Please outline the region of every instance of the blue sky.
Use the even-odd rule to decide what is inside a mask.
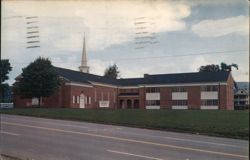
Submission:
[[[102,75],[106,67],[114,63],[118,65],[122,78],[137,77],[141,77],[144,73],[155,74],[189,72],[194,72],[198,71],[199,66],[209,64],[219,64],[220,62],[235,63],[239,65],[239,70],[234,70],[232,73],[236,81],[248,81],[249,73],[249,4],[248,0],[242,0],[198,1],[188,1],[184,0],[168,1],[144,1],[140,0],[134,1],[129,0],[117,1],[99,1],[94,1],[2,1],[2,13],[1,50],[2,58],[9,58],[14,70],[10,74],[9,83],[13,83],[16,76],[21,73],[21,69],[39,56],[48,57],[52,60],[53,65],[66,68],[77,70],[80,64],[83,36],[85,32],[86,39],[88,62],[91,73]],[[38,20],[40,48],[27,49],[26,28],[27,16],[38,16]],[[138,38],[140,32],[146,32],[141,35],[142,39]]]

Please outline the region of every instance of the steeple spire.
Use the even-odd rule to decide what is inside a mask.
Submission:
[[[87,56],[86,49],[85,38],[85,34],[84,32],[83,43],[83,48],[82,53],[81,66],[79,66],[79,70],[82,72],[87,73],[89,73],[89,67],[87,65]]]

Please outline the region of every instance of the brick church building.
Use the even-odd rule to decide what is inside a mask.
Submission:
[[[82,61],[78,71],[55,67],[55,68],[63,82],[56,94],[47,98],[42,98],[42,106],[47,107],[83,108],[99,108],[122,109],[210,109],[233,110],[233,92],[234,82],[231,73],[223,71],[219,72],[198,72],[188,73],[166,74],[150,75],[146,74],[141,78],[117,79],[112,79],[102,76],[95,75],[89,73],[89,67],[87,66],[87,62],[85,44],[85,39],[82,55]],[[37,98],[29,99],[22,99],[19,95],[14,95],[14,103],[15,107],[30,107],[38,104]]]

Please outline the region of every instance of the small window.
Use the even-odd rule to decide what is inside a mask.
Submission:
[[[187,89],[184,87],[173,87],[172,90],[172,92],[187,92]]]
[[[160,100],[147,100],[146,103],[146,105],[155,106],[159,106],[160,104]]]
[[[214,99],[210,100],[212,99],[208,100],[202,100],[202,105],[205,106],[217,106],[218,104],[218,100],[212,100]]]
[[[210,85],[206,86],[201,86],[201,91],[210,92],[214,91],[218,91],[218,86],[214,85]]]
[[[77,103],[80,103],[80,96],[76,96],[77,98]]]
[[[160,88],[158,87],[148,87],[147,89],[146,87],[146,92],[149,93],[156,93],[160,92]]]
[[[91,97],[89,95],[88,102],[90,105],[91,103]]]
[[[75,96],[73,96],[73,100],[72,101],[74,105],[75,102]]]
[[[173,100],[172,103],[173,106],[187,106],[188,105],[188,101],[186,100]]]

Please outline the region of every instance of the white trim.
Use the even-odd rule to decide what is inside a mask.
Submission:
[[[209,85],[227,85],[227,82],[206,82],[202,83],[183,83],[167,84],[154,84],[150,85],[149,83],[149,85],[147,84],[139,85],[139,87],[168,87],[183,86],[194,86]]]
[[[136,89],[140,88],[140,86],[118,86],[119,89]]]
[[[205,109],[203,110],[208,109],[219,109],[219,107],[217,106],[201,106],[200,109]]]
[[[209,92],[201,91],[201,100],[206,99],[206,100],[211,99],[216,99],[217,101],[218,97],[218,92],[216,91]]]
[[[172,109],[188,109],[188,106],[172,106]]]
[[[160,109],[160,106],[146,106],[146,109]]]
[[[188,98],[188,92],[172,92],[172,100],[187,100]]]
[[[70,83],[65,83],[65,85],[77,86],[84,87],[91,87],[92,89],[93,86],[85,84],[78,83],[72,82],[68,82]]]
[[[91,81],[89,81],[91,84],[101,86],[109,87],[114,88],[118,88],[118,86],[107,84],[99,83]]]
[[[160,93],[146,93],[146,100],[160,100]]]

